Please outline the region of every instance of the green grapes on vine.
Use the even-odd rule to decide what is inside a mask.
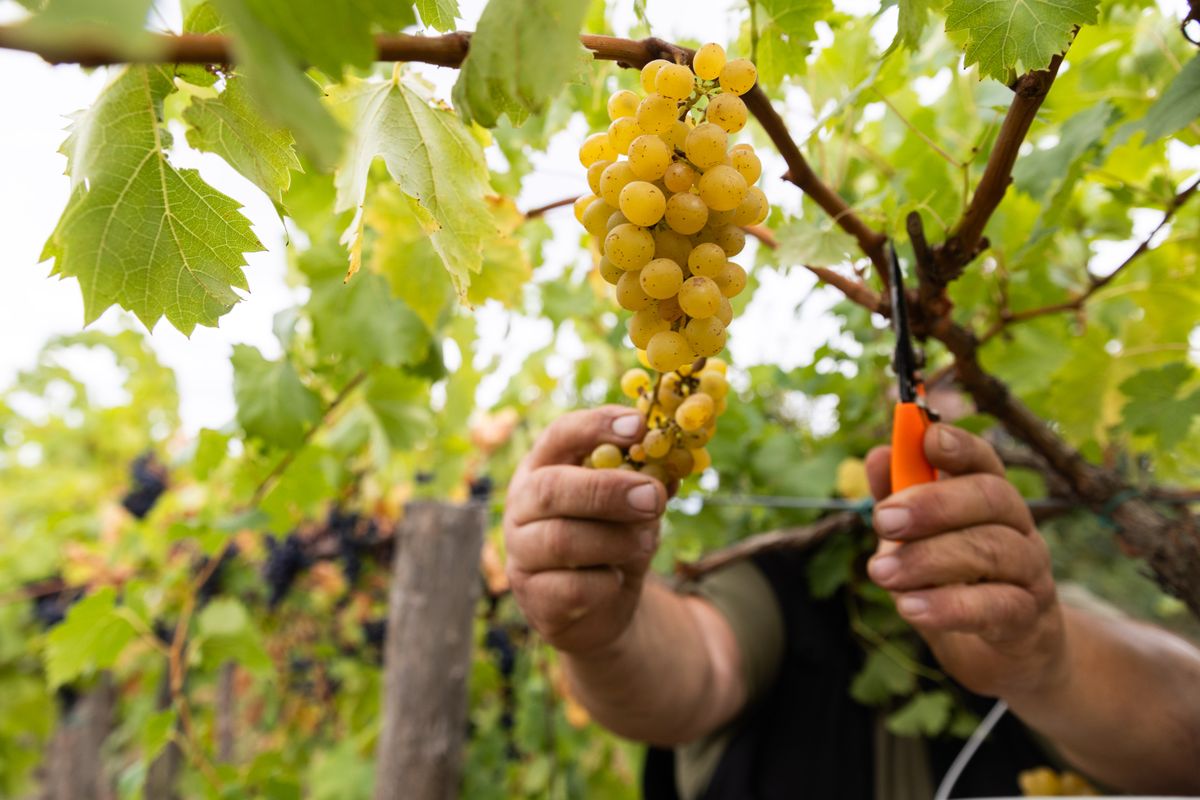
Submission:
[[[741,96],[753,87],[757,77],[754,65],[746,59],[727,60],[722,46],[710,43],[697,50],[691,66],[659,59],[647,63],[639,76],[645,96],[619,89],[608,98],[609,128],[588,136],[578,152],[592,192],[575,203],[575,216],[600,245],[599,275],[615,288],[617,304],[632,313],[626,329],[643,366],[658,373],[656,380],[642,368],[632,368],[621,377],[620,388],[647,420],[645,438],[624,451],[611,444],[600,444],[585,462],[591,467],[637,470],[668,482],[704,471],[712,462],[705,448],[727,403],[726,363],[717,357],[724,349],[733,312],[730,300],[744,290],[748,278],[742,266],[731,261],[745,246],[745,226],[763,223],[770,209],[765,194],[756,185],[763,168],[750,143],[729,143],[748,121],[748,111]]]

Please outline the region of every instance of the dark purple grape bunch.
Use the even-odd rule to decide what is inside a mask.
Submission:
[[[130,514],[139,519],[145,518],[154,506],[167,487],[167,470],[165,465],[160,462],[153,451],[149,451],[139,456],[132,462],[130,470],[133,486],[122,499],[122,504]]]

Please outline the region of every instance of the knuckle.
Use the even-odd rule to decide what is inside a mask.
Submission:
[[[545,512],[555,507],[557,498],[562,490],[562,481],[559,473],[555,470],[548,468],[543,468],[534,473],[531,482],[533,486],[532,496],[539,512]]]
[[[972,551],[977,564],[980,579],[997,575],[1000,571],[1002,559],[1002,548],[996,537],[995,532],[986,528],[971,530],[968,536],[964,537]]]
[[[1005,478],[995,475],[985,473],[975,476],[974,481],[990,520],[1004,518],[1005,512],[1010,511],[1015,500],[1019,500],[1012,486]]]
[[[561,518],[555,518],[544,522],[542,526],[541,538],[541,547],[544,555],[551,563],[567,565],[571,558],[571,538],[566,528],[566,522]]]

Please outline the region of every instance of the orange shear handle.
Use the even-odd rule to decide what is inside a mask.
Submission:
[[[924,455],[924,436],[931,423],[924,409],[915,403],[896,403],[894,413],[891,458],[891,486],[893,494],[911,486],[936,481],[936,472]]]

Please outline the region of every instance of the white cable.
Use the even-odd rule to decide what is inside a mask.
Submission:
[[[935,795],[933,800],[948,800],[953,789],[963,771],[983,742],[1006,712],[1008,708],[1006,701],[999,700],[986,715],[964,745],[942,780]]]

